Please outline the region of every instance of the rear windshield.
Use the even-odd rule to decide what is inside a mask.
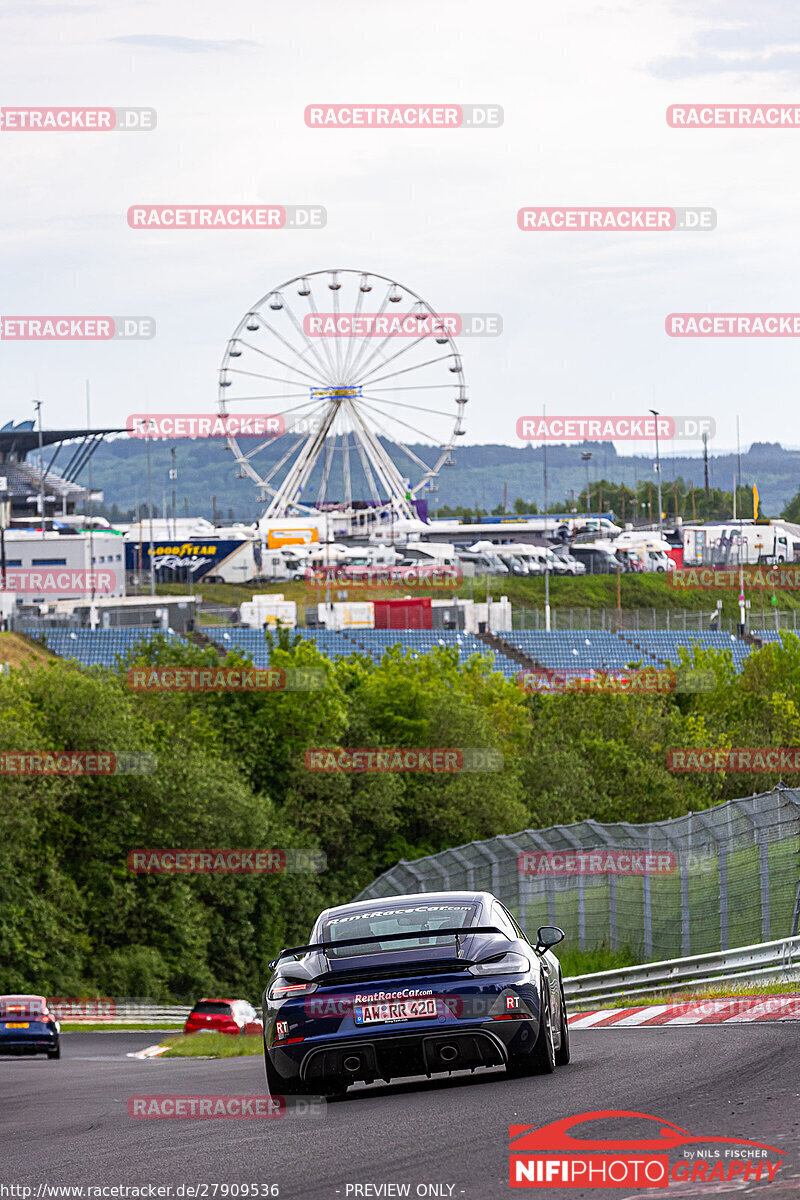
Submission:
[[[213,1001],[202,1001],[195,1005],[193,1012],[195,1014],[214,1014],[231,1015],[231,1007],[228,1003]]]
[[[453,935],[436,936],[436,930],[447,928],[468,928],[475,923],[476,904],[454,905],[436,903],[390,907],[382,906],[364,913],[333,916],[324,923],[321,940],[334,943],[362,936],[371,937],[414,932],[420,935],[399,941],[373,942],[365,943],[328,952],[330,957],[349,957],[393,951],[399,952],[422,947],[454,945]]]
[[[11,1019],[21,1016],[40,1016],[44,1013],[41,1001],[36,999],[16,998],[1,998],[0,1003],[0,1018]]]

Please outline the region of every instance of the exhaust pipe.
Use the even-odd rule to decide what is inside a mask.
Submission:
[[[439,1053],[441,1059],[446,1062],[453,1062],[458,1056],[458,1048],[452,1045],[445,1045],[440,1048]]]
[[[355,1056],[349,1056],[343,1060],[343,1066],[345,1070],[352,1074],[354,1074],[358,1072],[361,1066],[361,1061],[359,1057]]]

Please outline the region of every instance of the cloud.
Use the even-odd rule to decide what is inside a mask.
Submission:
[[[115,43],[131,45],[146,48],[162,49],[182,53],[198,53],[219,52],[228,53],[257,47],[259,43],[246,39],[215,40],[156,34],[118,36],[107,40]]]
[[[701,54],[678,56],[656,60],[650,66],[651,74],[661,79],[677,79],[686,77],[726,73],[771,73],[800,70],[800,50],[786,50],[781,52],[764,55],[754,55],[729,57],[712,54]]]
[[[654,60],[650,65],[650,73],[661,79],[674,79],[695,76],[725,74],[796,72],[800,66],[800,29],[794,0],[762,0],[758,8],[732,0],[724,4],[711,0],[701,16],[694,1],[690,6],[678,5],[683,12],[699,20],[705,27],[698,29],[684,54]]]

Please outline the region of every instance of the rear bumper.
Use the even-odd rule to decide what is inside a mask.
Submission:
[[[300,1080],[309,1086],[326,1080],[371,1081],[451,1072],[506,1065],[510,1054],[532,1050],[537,1030],[536,1021],[519,1020],[423,1029],[414,1032],[386,1033],[314,1040],[312,1045],[297,1044],[284,1049],[279,1043],[265,1050],[275,1070],[286,1080]]]
[[[41,1035],[25,1039],[0,1037],[0,1056],[7,1055],[34,1055],[56,1050],[59,1045],[59,1037],[57,1034],[52,1036]]]

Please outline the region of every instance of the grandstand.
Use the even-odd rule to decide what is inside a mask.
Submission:
[[[11,518],[29,518],[33,516],[55,516],[73,514],[79,505],[93,498],[87,489],[77,483],[77,479],[106,435],[120,432],[119,428],[36,430],[32,419],[15,424],[10,421],[0,429],[0,476],[6,479],[11,503]],[[40,463],[28,462],[28,455],[55,446],[55,451],[50,454],[49,461]],[[53,467],[64,445],[70,445],[69,457],[58,472]],[[41,512],[41,497],[44,491],[44,513]],[[98,492],[95,498],[103,498]]]
[[[58,629],[30,626],[22,628],[27,637],[35,637],[43,641],[51,653],[62,658],[75,660],[82,666],[114,666],[118,656],[124,656],[138,643],[153,638],[154,631],[152,627],[123,627],[107,629]],[[161,635],[171,641],[183,641],[178,635],[170,631]]]
[[[298,628],[290,631],[291,636],[297,635],[316,644],[321,654],[331,658],[339,658],[357,654],[369,657],[377,664],[389,648],[396,645],[415,654],[424,654],[438,647],[452,647],[458,650],[460,663],[475,654],[487,654],[494,659],[495,668],[511,679],[519,673],[519,665],[502,653],[496,653],[475,635],[459,631],[423,630],[390,630],[356,629],[337,631],[315,628]],[[204,634],[223,650],[239,649],[250,657],[256,667],[269,665],[269,646],[262,631],[216,627],[203,627]]]
[[[679,633],[662,631],[629,633],[602,631],[507,631],[499,635],[479,635],[453,630],[393,630],[355,629],[336,631],[320,628],[298,628],[289,631],[290,637],[314,642],[322,655],[333,659],[362,654],[378,664],[387,650],[396,645],[414,655],[423,655],[439,647],[455,648],[461,664],[477,653],[493,660],[494,669],[513,680],[521,671],[544,668],[560,671],[620,671],[637,666],[663,667],[680,662],[680,649],[697,647],[731,651],[735,669],[739,671],[753,646],[724,632]],[[120,627],[109,629],[59,629],[25,626],[22,632],[42,639],[53,655],[78,661],[82,665],[113,666],[117,657],[126,655],[136,643],[153,637],[153,627]],[[268,667],[271,649],[263,631],[233,626],[203,626],[203,641],[215,646],[222,654],[235,649],[250,659],[256,667]],[[782,636],[777,631],[759,631],[753,636],[766,643],[778,642]],[[170,630],[163,635],[170,641],[182,641],[182,636]]]

